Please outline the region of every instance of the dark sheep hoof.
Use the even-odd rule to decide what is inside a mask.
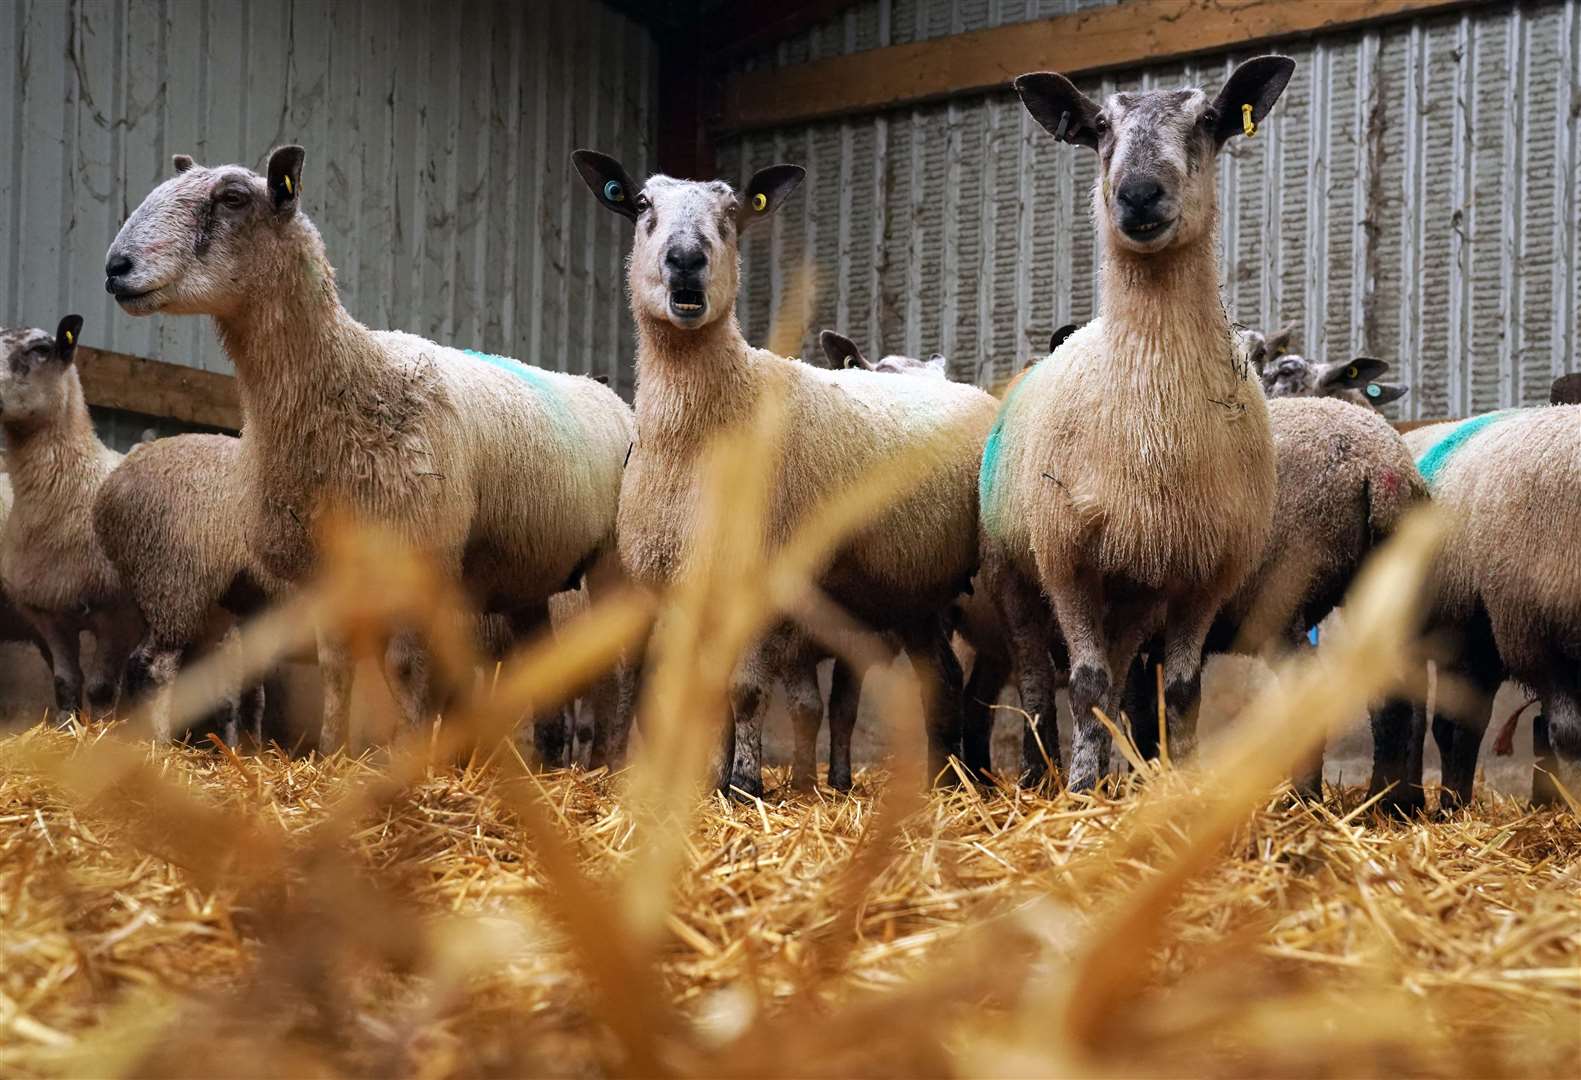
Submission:
[[[1092,793],[1098,785],[1099,775],[1095,772],[1090,773],[1084,772],[1073,772],[1068,783],[1069,790],[1076,793]]]
[[[1033,789],[1039,787],[1047,777],[1048,771],[1046,766],[1040,763],[1024,768],[1018,779],[1018,785],[1024,789]]]
[[[815,774],[797,773],[793,772],[789,780],[789,789],[794,792],[807,793],[817,790],[817,783]]]
[[[853,786],[853,778],[851,772],[831,769],[828,780],[829,786],[837,791],[847,793],[851,791]]]
[[[734,800],[742,802],[763,798],[764,788],[761,777],[731,776],[726,794]]]
[[[1409,820],[1426,812],[1426,802],[1424,794],[1420,790],[1401,792],[1397,787],[1383,796],[1376,805],[1376,810],[1380,813],[1399,820]],[[1370,799],[1377,795],[1377,790],[1370,790],[1366,796]]]

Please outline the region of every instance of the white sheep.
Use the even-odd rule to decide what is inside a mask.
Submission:
[[[236,371],[247,423],[240,459],[241,519],[252,558],[266,573],[289,583],[305,580],[318,561],[313,529],[331,511],[392,529],[462,585],[481,610],[507,617],[516,635],[548,625],[548,597],[572,584],[612,547],[621,468],[633,437],[632,411],[609,389],[593,379],[443,347],[407,333],[369,330],[343,309],[320,235],[300,207],[303,149],[290,145],[272,151],[264,177],[238,164],[205,169],[182,154],[175,159],[177,174],[154,189],[123,226],[106,256],[107,288],[129,314],[210,314]],[[424,715],[432,703],[423,650],[404,630],[392,640],[386,671],[409,723]],[[325,638],[320,651],[325,697],[321,748],[332,749],[344,739],[352,669],[344,644]]]
[[[73,358],[83,322],[80,316],[67,315],[53,336],[42,330],[25,328],[0,331],[0,414],[14,503],[0,538],[0,588],[33,625],[53,672],[57,708],[63,716],[75,715],[82,706],[85,687],[89,706],[97,712],[114,707],[126,658],[142,633],[140,618],[93,534],[90,511],[96,491],[122,458],[97,439]],[[80,653],[80,635],[91,632],[96,646],[85,683]]]
[[[1203,644],[1215,615],[1256,566],[1266,543],[1275,499],[1274,453],[1264,398],[1251,369],[1234,355],[1227,316],[1213,287],[1218,271],[1215,160],[1224,142],[1263,121],[1289,79],[1295,63],[1284,57],[1259,57],[1241,64],[1215,99],[1198,90],[1116,93],[1099,106],[1058,73],[1023,74],[1015,85],[1031,116],[1058,138],[1099,152],[1099,176],[1092,195],[1104,251],[1100,283],[1102,317],[1072,334],[1055,355],[1031,368],[1006,398],[983,459],[981,478],[985,576],[1002,608],[1017,656],[1046,653],[1051,644],[1042,615],[1046,595],[1071,658],[1070,694],[1075,721],[1070,785],[1090,789],[1108,768],[1110,737],[1093,710],[1115,714],[1116,677],[1128,671],[1141,643],[1162,625],[1170,745],[1184,756],[1193,750]],[[1027,711],[1053,709],[1046,688],[1031,702],[1022,687]],[[1043,762],[1025,760],[1027,777],[1040,777]]]
[[[637,185],[618,162],[604,155],[579,149],[573,162],[602,205],[635,223],[635,243],[628,265],[628,290],[638,333],[637,436],[621,495],[619,543],[626,570],[639,580],[660,585],[674,580],[693,551],[700,486],[698,455],[712,440],[748,421],[762,393],[781,395],[786,431],[778,480],[768,496],[767,544],[781,545],[808,513],[891,459],[928,452],[926,475],[910,495],[880,514],[834,556],[818,585],[872,628],[895,631],[925,681],[931,765],[938,771],[959,745],[959,670],[947,641],[942,614],[969,579],[976,563],[975,463],[993,415],[993,400],[980,390],[938,378],[898,379],[860,369],[833,371],[787,360],[746,344],[734,315],[739,279],[738,233],[756,220],[766,219],[803,180],[803,169],[785,164],[758,171],[739,195],[725,182],[692,182],[656,175]],[[781,636],[776,635],[742,664],[731,695],[735,719],[729,782],[752,794],[761,791],[761,714],[769,677],[780,677]]]

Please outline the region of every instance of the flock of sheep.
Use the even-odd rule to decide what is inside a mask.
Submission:
[[[942,773],[952,753],[977,774],[989,770],[990,705],[1009,682],[1029,716],[1021,762],[999,764],[1031,783],[1056,768],[1075,789],[1090,789],[1109,768],[1110,736],[1093,711],[1128,715],[1142,750],[1191,754],[1205,655],[1298,646],[1339,601],[1360,563],[1414,505],[1429,497],[1450,507],[1451,532],[1432,580],[1430,620],[1439,668],[1473,689],[1440,702],[1431,727],[1443,758],[1446,807],[1468,798],[1494,689],[1512,677],[1542,699],[1536,736],[1554,771],[1581,792],[1581,561],[1568,546],[1581,530],[1581,406],[1516,409],[1399,435],[1375,409],[1405,390],[1378,382],[1379,361],[1317,366],[1288,351],[1288,339],[1230,326],[1217,291],[1216,157],[1228,139],[1253,135],[1286,87],[1294,61],[1268,55],[1242,63],[1215,97],[1197,89],[1116,94],[1096,103],[1058,73],[1018,78],[1021,102],[1055,139],[1098,153],[1093,211],[1102,241],[1101,318],[1056,332],[1049,354],[1018,375],[1001,399],[946,377],[943,358],[868,360],[850,339],[826,331],[827,369],[750,347],[736,322],[739,232],[772,215],[805,177],[794,164],[763,168],[741,189],[656,175],[639,184],[614,159],[583,149],[572,158],[597,201],[635,226],[626,287],[638,334],[635,410],[599,381],[362,326],[342,307],[321,237],[301,209],[303,149],[275,149],[262,176],[242,166],[201,167],[184,155],[124,224],[107,253],[106,287],[128,314],[209,315],[234,366],[246,423],[241,436],[187,435],[144,443],[123,459],[96,439],[72,362],[82,320],[1,334],[0,409],[9,479],[0,563],[4,636],[35,641],[52,668],[60,712],[110,708],[121,693],[151,696],[156,734],[169,736],[160,693],[190,656],[218,647],[229,624],[280,597],[315,571],[315,525],[332,510],[387,527],[436,560],[482,612],[478,630],[495,652],[549,625],[551,600],[625,581],[663,587],[695,559],[704,450],[772,393],[784,404],[786,436],[766,503],[768,544],[783,543],[814,508],[898,458],[918,464],[918,482],[832,556],[817,586],[910,659],[921,679],[931,766]],[[760,793],[762,724],[773,686],[785,688],[796,733],[792,785],[813,785],[824,708],[815,671],[828,650],[788,623],[767,636],[734,677],[721,784]],[[1374,787],[1398,811],[1422,808],[1423,707],[1401,699],[1374,709]],[[444,692],[415,633],[392,629],[385,652],[387,680],[409,723],[429,715]],[[846,789],[862,673],[838,661],[828,707],[831,785]],[[639,658],[599,694],[591,763],[614,763],[624,753]],[[320,635],[324,752],[346,736],[352,667],[345,643]],[[566,759],[565,718],[535,718],[535,744],[548,764]],[[257,689],[238,694],[225,737],[259,733]],[[1069,690],[1074,726],[1068,765],[1053,725],[1056,688]],[[1321,795],[1320,759],[1295,778],[1299,790]],[[83,632],[96,638],[91,671],[78,657]]]

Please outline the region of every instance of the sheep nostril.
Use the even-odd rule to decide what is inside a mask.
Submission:
[[[669,248],[665,254],[665,263],[668,268],[679,273],[695,273],[705,268],[709,262],[706,250],[701,247],[684,247],[676,245]]]
[[[129,256],[122,254],[112,254],[106,261],[106,276],[112,278],[122,276],[131,272],[134,267],[133,261]]]
[[[1121,185],[1117,192],[1117,197],[1120,203],[1133,212],[1145,212],[1155,207],[1162,197],[1164,188],[1154,180],[1133,180]]]

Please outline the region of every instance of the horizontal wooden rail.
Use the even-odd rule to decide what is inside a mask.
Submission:
[[[86,399],[90,405],[120,409],[204,426],[240,430],[242,414],[234,378],[229,375],[83,346],[76,350],[76,360]]]
[[[788,67],[740,73],[726,80],[719,129],[728,132],[775,127],[842,115],[870,112],[1005,87],[1020,73],[1046,69],[1076,75],[1139,66],[1429,13],[1508,0],[1129,0],[1121,4],[1033,22],[1019,23],[921,42],[886,47]]]

